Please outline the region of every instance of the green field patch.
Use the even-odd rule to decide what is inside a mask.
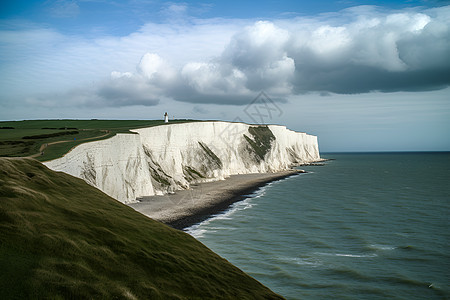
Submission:
[[[40,161],[48,161],[62,156],[68,152],[74,147],[83,143],[109,138],[119,133],[136,134],[129,130],[134,129],[171,124],[194,122],[194,120],[173,120],[169,123],[165,123],[161,120],[99,120],[95,119],[87,120],[79,120],[65,119],[63,120],[40,120],[8,121],[0,122],[0,140],[0,156],[7,157],[24,157],[33,156]],[[26,140],[31,142],[24,142]]]
[[[68,135],[75,135],[79,134],[79,131],[61,131],[63,132],[59,132],[47,134],[43,134],[27,136],[23,136],[22,139],[45,139],[50,138],[63,136]]]

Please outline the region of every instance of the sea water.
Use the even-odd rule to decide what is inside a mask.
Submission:
[[[244,200],[233,205],[226,211],[186,230],[214,251],[274,291],[289,299],[450,299],[449,209],[450,205],[450,153],[365,153],[361,154],[326,154],[321,156],[332,159],[323,166],[301,167],[309,172],[266,185]]]

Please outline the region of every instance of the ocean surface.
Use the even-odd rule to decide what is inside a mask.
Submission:
[[[244,200],[236,203],[228,210],[186,230],[214,251],[287,299],[450,299],[450,229],[449,225],[450,201],[450,153],[364,153],[360,154],[322,154],[323,158],[335,159],[322,166],[310,166],[301,168],[309,172],[272,183],[261,188]]]

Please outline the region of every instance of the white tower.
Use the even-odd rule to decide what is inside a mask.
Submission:
[[[167,123],[169,122],[169,117],[167,111],[164,115],[164,122]]]

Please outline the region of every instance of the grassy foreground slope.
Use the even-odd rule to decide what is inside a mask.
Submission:
[[[52,171],[33,159],[0,158],[0,299],[60,298],[179,299],[208,299],[212,298],[253,299],[276,299],[280,297],[185,233],[172,229],[138,213],[78,179],[66,174]]]

